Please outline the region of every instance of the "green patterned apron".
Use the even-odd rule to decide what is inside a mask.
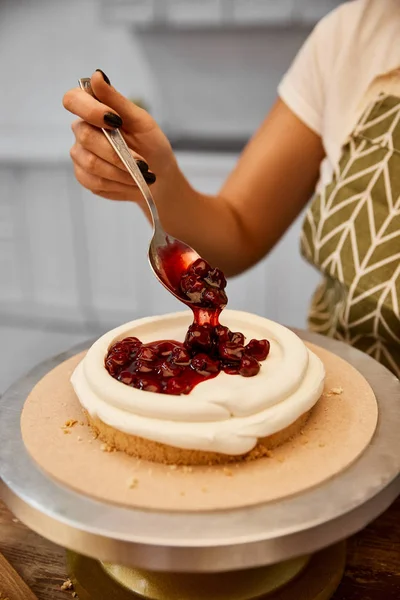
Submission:
[[[400,378],[400,116],[400,98],[394,95],[381,94],[369,106],[346,143],[333,181],[314,198],[307,213],[303,228],[301,245],[303,255],[323,273],[323,280],[313,298],[309,316],[310,329],[346,342],[369,354],[387,367]]]

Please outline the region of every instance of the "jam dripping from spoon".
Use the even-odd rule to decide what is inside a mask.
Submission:
[[[176,278],[177,295],[189,301],[194,315],[194,320],[188,329],[184,343],[169,340],[152,342],[144,345],[137,337],[128,337],[115,343],[110,347],[105,360],[105,366],[111,376],[129,386],[148,391],[174,395],[189,394],[197,384],[215,377],[222,371],[228,374],[252,377],[260,372],[260,362],[267,358],[270,348],[270,341],[252,339],[246,344],[244,335],[239,332],[233,332],[219,323],[219,316],[227,304],[226,285],[226,278],[218,268],[212,268],[204,259],[197,259]]]

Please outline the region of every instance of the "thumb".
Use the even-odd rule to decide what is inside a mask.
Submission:
[[[156,122],[147,111],[137,106],[116,90],[111,84],[107,76],[102,71],[98,70],[91,76],[91,83],[93,91],[97,99],[117,112],[123,118],[123,129],[128,132],[137,133],[145,133],[156,127]]]

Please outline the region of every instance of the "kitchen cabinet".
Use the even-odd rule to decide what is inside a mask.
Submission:
[[[229,27],[268,26],[276,24],[287,25],[295,23],[305,23],[311,26],[342,2],[339,0],[270,0],[104,0],[103,5],[103,15],[110,21],[121,23],[129,23],[141,29],[186,27],[200,29],[211,27]]]
[[[264,24],[269,25],[276,23],[290,23],[292,19],[293,11],[295,0],[281,0],[277,2],[274,0],[232,0],[232,19],[236,24],[243,25],[255,25],[259,27]]]
[[[293,18],[299,22],[308,23],[317,22],[330,12],[335,9],[338,5],[342,3],[340,0],[302,0],[299,2],[295,1]]]
[[[164,3],[165,23],[176,26],[183,25],[195,25],[202,27],[214,26],[220,23],[221,18],[223,18],[223,14],[224,0],[189,0],[169,0]]]

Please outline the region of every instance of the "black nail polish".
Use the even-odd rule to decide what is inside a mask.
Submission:
[[[110,79],[108,77],[101,69],[96,69],[96,72],[100,72],[102,75],[105,82],[109,85],[111,85]]]
[[[156,176],[155,174],[151,172],[148,172],[143,174],[145,181],[150,185],[156,182]]]
[[[146,174],[149,170],[149,165],[144,161],[140,159],[136,161],[137,165],[139,168],[142,174]]]
[[[114,128],[120,128],[123,124],[123,122],[120,116],[114,113],[108,112],[104,114],[104,122],[108,125]]]

